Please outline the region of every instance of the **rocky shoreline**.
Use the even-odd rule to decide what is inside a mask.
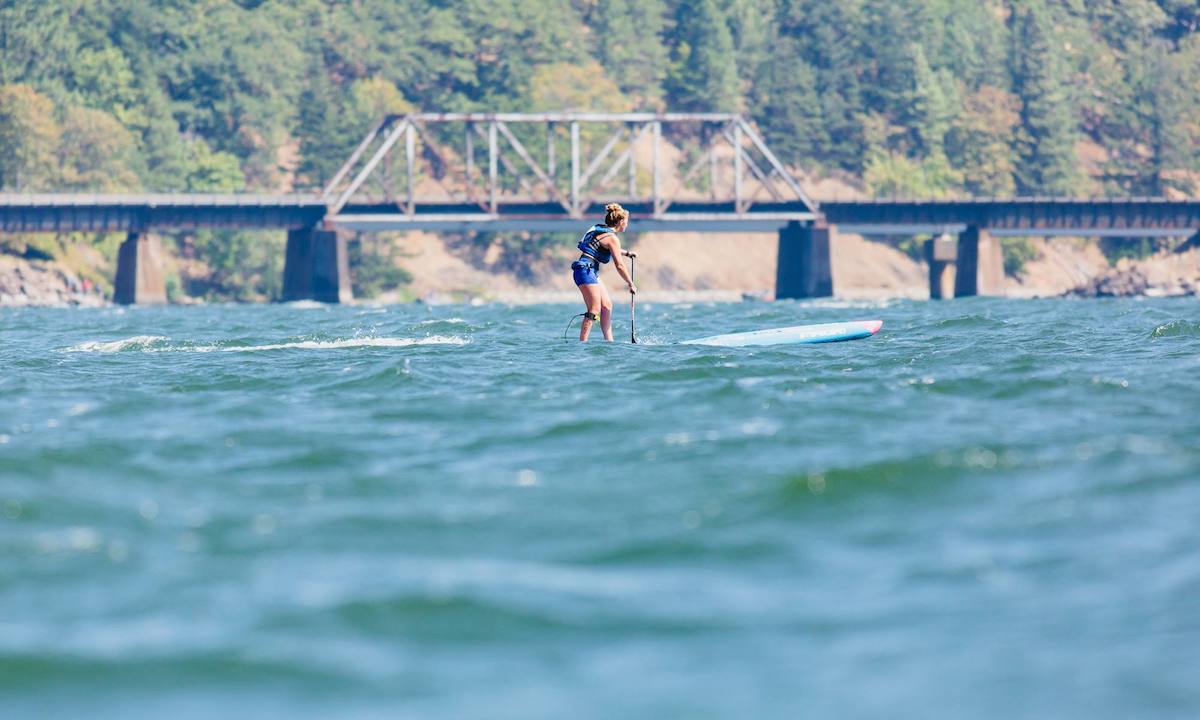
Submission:
[[[1130,297],[1134,296],[1157,297],[1200,296],[1200,249],[1190,248],[1182,252],[1163,253],[1140,260],[1123,259],[1107,271],[1092,278],[1086,283],[1067,293],[1068,296],[1085,297]]]
[[[58,262],[43,260],[29,260],[12,256],[0,255],[0,307],[51,306],[99,307],[110,304],[108,299]]]

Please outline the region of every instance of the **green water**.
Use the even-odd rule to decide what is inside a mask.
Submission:
[[[0,716],[18,718],[618,718],[1195,718],[1200,712],[1200,307],[1194,300],[1012,301],[978,299],[938,303],[761,303],[638,306],[644,344],[578,345],[558,338],[574,306],[228,307],[0,311]],[[766,349],[671,346],[672,340],[773,326],[872,318],[886,321],[875,338],[837,345]]]

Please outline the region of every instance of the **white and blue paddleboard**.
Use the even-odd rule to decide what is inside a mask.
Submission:
[[[883,323],[879,320],[869,320],[786,327],[748,332],[721,335],[685,341],[680,344],[720,346],[732,347],[830,343],[867,338],[878,332]]]

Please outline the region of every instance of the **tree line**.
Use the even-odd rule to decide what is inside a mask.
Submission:
[[[265,191],[317,189],[329,178],[380,114],[417,109],[432,111],[638,110],[737,111],[751,115],[786,162],[818,175],[838,175],[878,196],[1194,194],[1200,157],[1200,0],[511,0],[0,0],[0,189],[7,191]]]

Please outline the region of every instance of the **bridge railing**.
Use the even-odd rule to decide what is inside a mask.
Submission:
[[[797,219],[811,219],[818,208],[748,120],[736,113],[416,113],[385,117],[368,133],[326,187],[323,194],[333,216],[349,207],[388,206],[415,220],[419,214],[446,210],[496,218],[507,208],[535,209],[540,215],[580,219],[601,199],[614,199],[646,209],[641,217],[669,220],[671,208],[690,204],[721,220],[754,216],[756,212],[789,213]]]

